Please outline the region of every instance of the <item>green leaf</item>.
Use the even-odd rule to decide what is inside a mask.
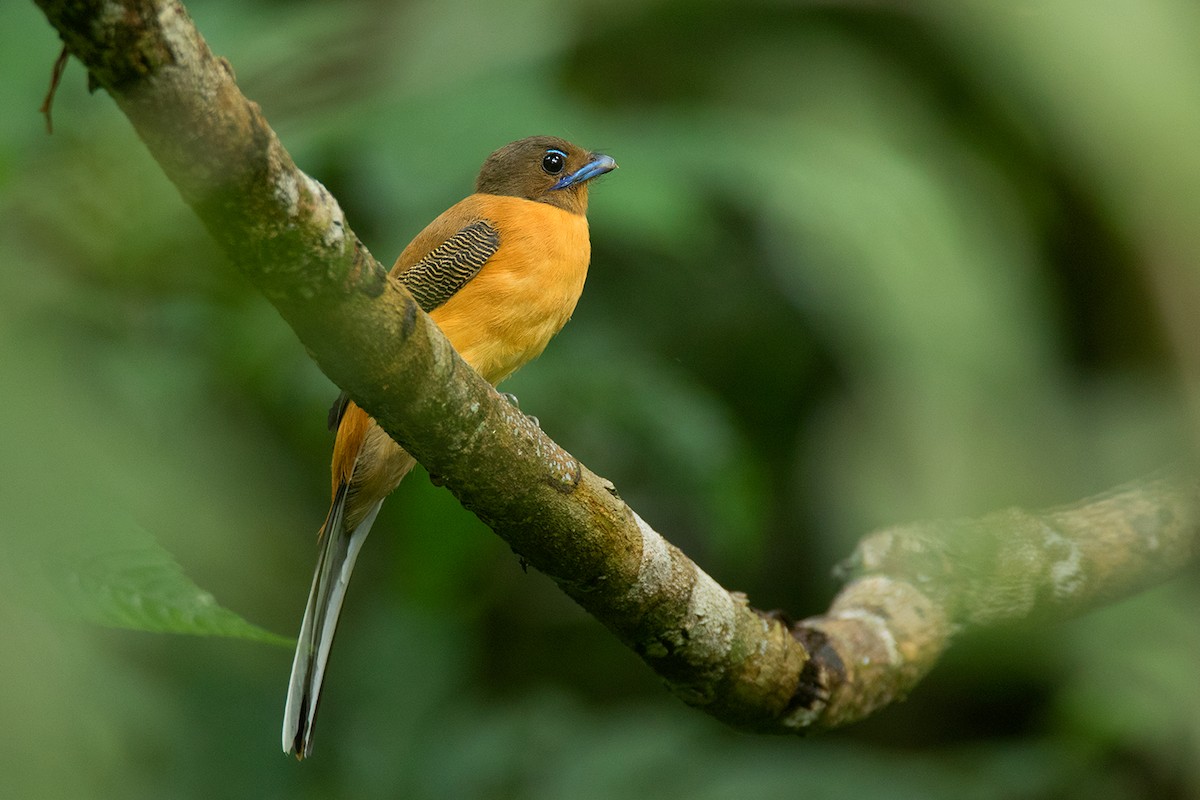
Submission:
[[[72,553],[49,558],[45,563],[49,591],[70,616],[105,626],[162,633],[227,636],[289,647],[294,645],[294,640],[270,632],[253,624],[218,604],[213,596],[196,585],[183,571],[178,563],[146,533],[140,532],[133,538],[125,531],[120,546],[114,549]]]
[[[0,582],[13,604],[57,617],[140,631],[228,636],[290,647],[293,641],[255,626],[217,603],[213,596],[195,584],[149,529],[172,535],[169,526],[207,531],[214,546],[235,553],[217,534],[255,522],[240,505],[206,503],[194,486],[231,469],[206,469],[216,458],[206,458],[205,446],[215,435],[201,424],[196,407],[157,401],[175,387],[171,363],[184,361],[178,347],[157,361],[153,351],[100,336],[89,351],[68,348],[66,334],[45,335],[51,306],[60,318],[70,318],[67,293],[58,291],[47,272],[34,272],[0,292],[0,304],[7,313],[0,322],[0,382],[7,390],[0,453],[0,505],[6,523],[0,531]],[[89,303],[97,319],[120,320],[120,311],[95,292]],[[154,403],[179,412],[181,419],[154,417],[143,410]],[[146,446],[162,429],[176,431],[166,446]]]

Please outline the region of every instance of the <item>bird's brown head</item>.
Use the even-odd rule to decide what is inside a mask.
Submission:
[[[485,162],[476,181],[475,191],[479,193],[519,197],[556,206],[573,213],[586,214],[589,181],[616,168],[616,162],[607,155],[587,151],[557,137],[535,136],[513,142],[492,153]]]

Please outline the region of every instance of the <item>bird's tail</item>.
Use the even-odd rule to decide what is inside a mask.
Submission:
[[[282,734],[283,750],[301,759],[311,754],[313,730],[325,671],[347,587],[359,552],[382,504],[382,499],[373,505],[364,519],[351,531],[345,530],[345,514],[348,486],[343,484],[336,494],[323,530],[320,552],[300,632],[289,684]]]

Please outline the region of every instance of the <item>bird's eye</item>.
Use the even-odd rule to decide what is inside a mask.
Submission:
[[[565,166],[567,156],[563,151],[555,149],[549,149],[544,155],[542,161],[542,168],[548,175],[556,175],[562,172]]]

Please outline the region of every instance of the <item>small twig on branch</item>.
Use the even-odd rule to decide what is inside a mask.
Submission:
[[[867,537],[857,551],[855,578],[838,596],[827,614],[792,625],[751,608],[743,595],[724,589],[622,503],[613,487],[560,448],[459,359],[437,328],[355,237],[336,202],[320,184],[297,169],[256,106],[241,94],[228,63],[213,56],[180,3],[169,0],[36,0],[69,49],[118,103],[160,165],[231,259],[278,309],[322,369],[527,562],[544,572],[645,660],[682,699],[733,725],[753,730],[792,732],[843,725],[905,696],[930,668],[960,627],[1028,616],[1044,604],[1072,614],[1161,580],[1197,558],[1196,479],[1154,480],[1075,507],[1039,514],[1011,511],[974,521],[905,526]]]
[[[45,118],[47,134],[53,134],[52,108],[54,99],[69,57],[69,51],[65,45],[61,50],[52,68],[51,82],[39,111]]]

